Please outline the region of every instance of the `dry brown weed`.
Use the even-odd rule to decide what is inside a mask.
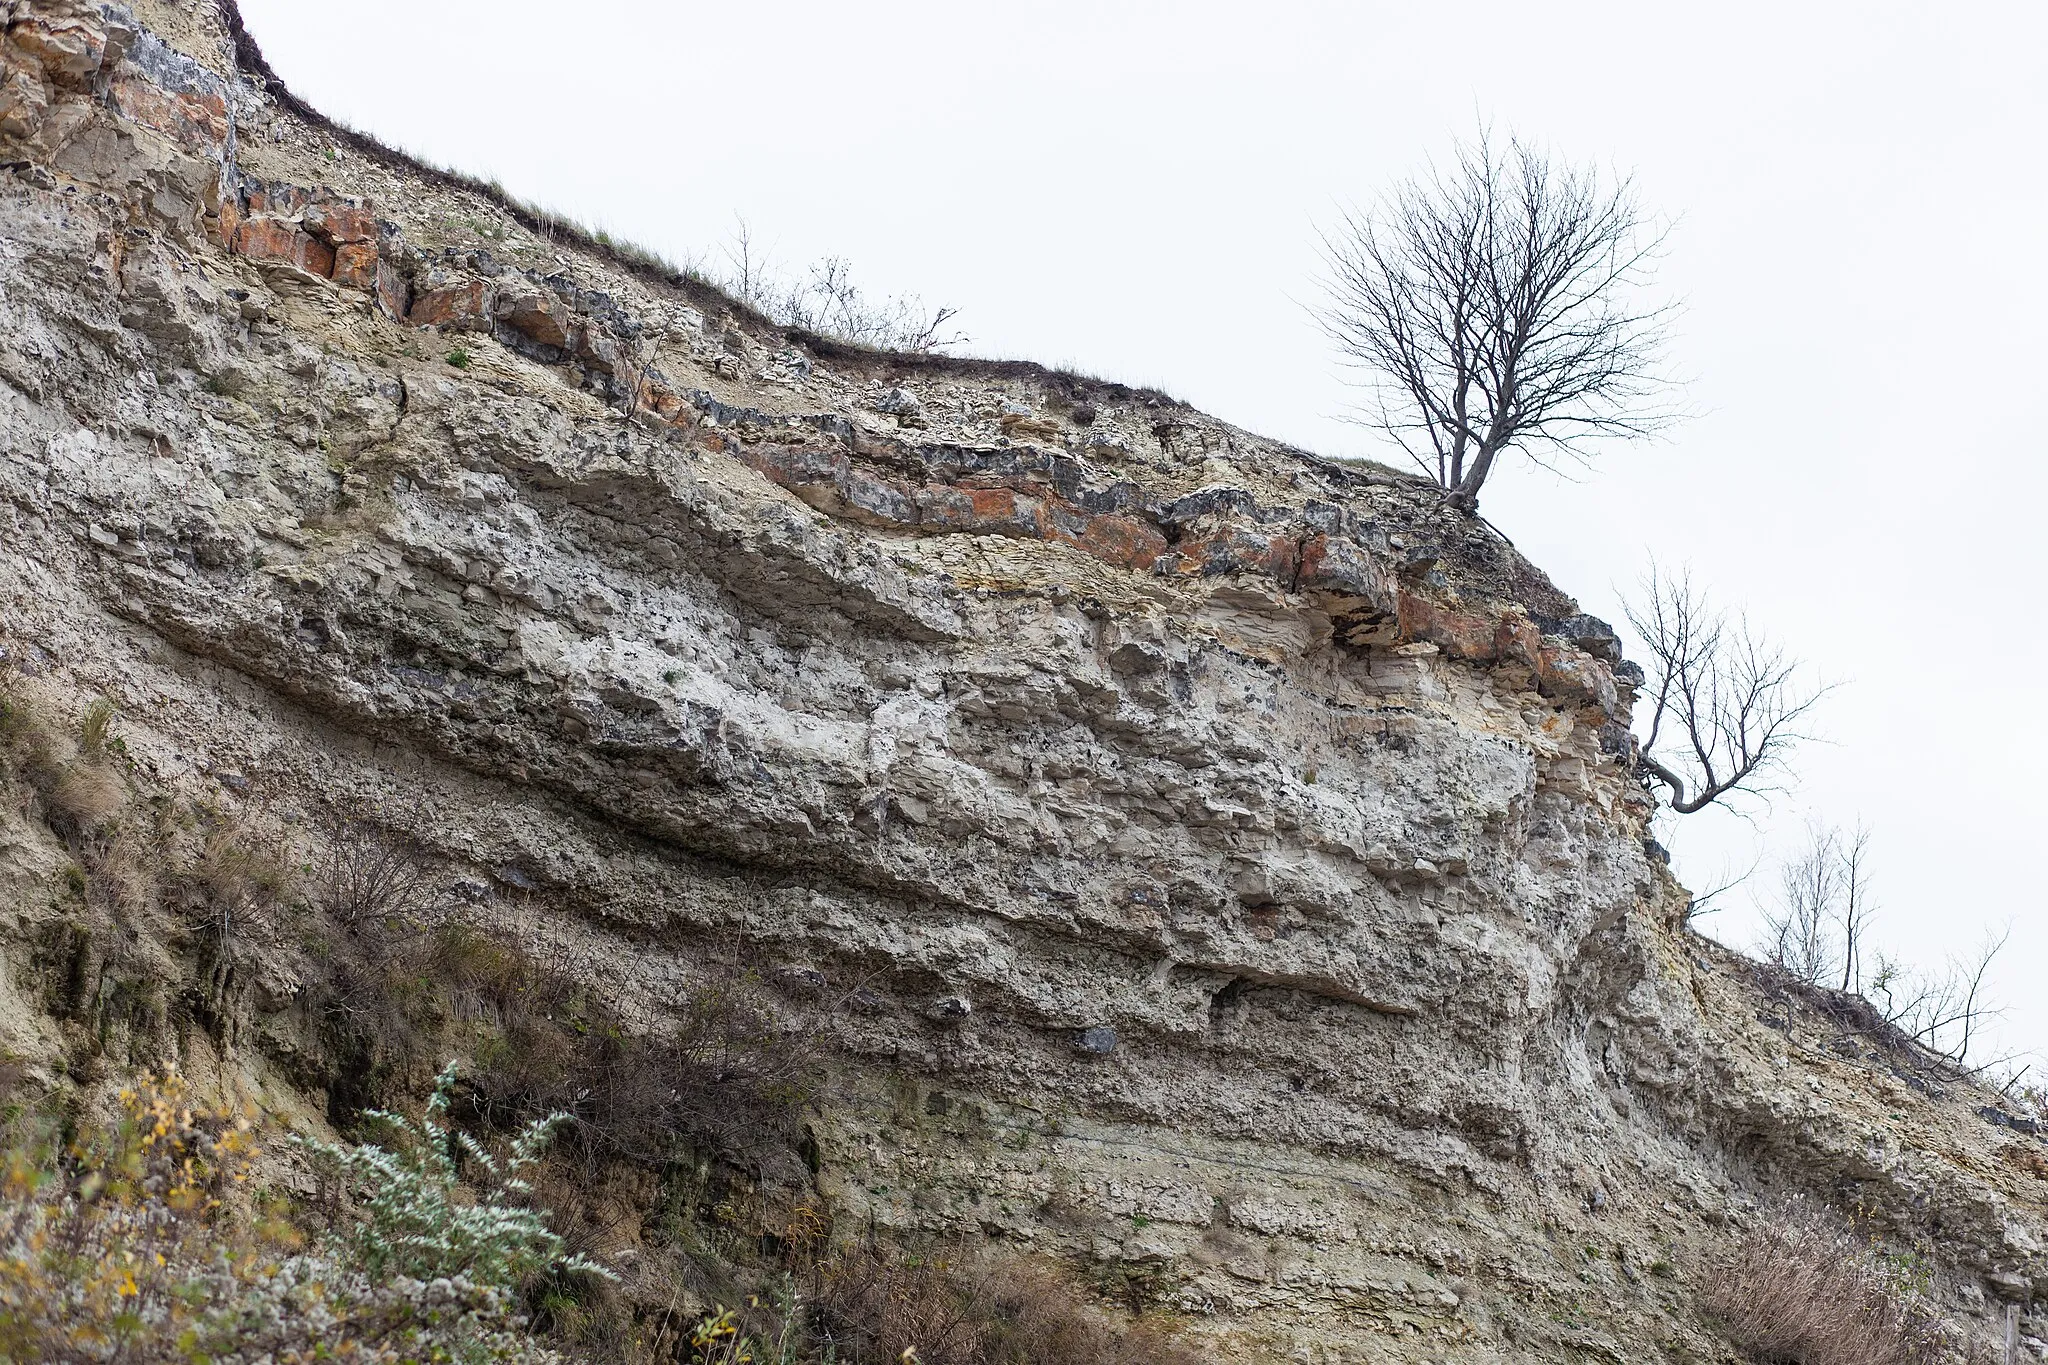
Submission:
[[[1733,1343],[1757,1360],[1795,1365],[1930,1365],[1943,1358],[1944,1337],[1937,1314],[1903,1265],[1891,1262],[1858,1241],[1841,1220],[1800,1200],[1768,1210],[1729,1252],[1704,1268],[1701,1302]]]
[[[82,759],[65,766],[61,773],[43,794],[47,811],[52,818],[70,831],[80,834],[92,834],[104,828],[125,808],[128,796],[127,787],[117,772],[104,762]]]
[[[817,1269],[813,1294],[814,1331],[834,1359],[857,1365],[915,1359],[922,1365],[1194,1365],[1205,1357],[1149,1322],[1125,1322],[1088,1304],[1083,1290],[1048,1268],[1024,1261],[982,1265],[938,1255],[913,1255],[875,1245],[847,1247]]]

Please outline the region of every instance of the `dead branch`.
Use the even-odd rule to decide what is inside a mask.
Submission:
[[[1719,912],[1722,907],[1717,903],[1725,896],[1744,885],[1754,875],[1761,863],[1761,858],[1752,861],[1748,868],[1738,874],[1722,877],[1709,891],[1692,895],[1689,899],[1685,912],[1685,923],[1689,925],[1697,920]]]
[[[1831,975],[1837,958],[1842,955],[1836,930],[1843,885],[1841,842],[1837,831],[1814,824],[1806,851],[1782,867],[1779,909],[1766,913],[1767,959],[1807,985],[1818,985]]]
[[[1862,993],[1862,958],[1869,927],[1877,909],[1869,885],[1869,859],[1870,829],[1859,820],[1854,829],[1839,841],[1838,865],[1842,902],[1840,915],[1842,946],[1842,990]]]
[[[2003,1013],[2003,1008],[1990,1002],[1985,990],[1990,968],[2010,939],[2010,927],[1994,937],[1988,936],[1973,957],[1952,959],[1941,976],[1921,976],[1879,954],[1871,986],[1873,1001],[1883,1016],[1913,1042],[1960,1066],[1966,1063],[1985,1023]]]
[[[1638,770],[1669,788],[1672,811],[1692,814],[1736,793],[1759,797],[1769,794],[1791,748],[1805,738],[1804,720],[1832,687],[1807,685],[1800,679],[1802,665],[1738,617],[1732,625],[1692,584],[1688,573],[1667,577],[1653,564],[1644,582],[1644,597],[1625,605],[1626,615],[1650,654],[1646,688],[1651,705],[1637,760]]]

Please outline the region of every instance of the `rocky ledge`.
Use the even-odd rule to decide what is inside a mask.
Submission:
[[[755,963],[794,1009],[829,996],[833,1099],[815,1117],[810,1182],[850,1226],[967,1234],[1069,1258],[1183,1315],[1230,1360],[1722,1359],[1686,1276],[1768,1197],[1808,1191],[1941,1258],[1955,1320],[1968,1324],[2043,1281],[2044,1153],[1963,1079],[1943,1078],[1682,929],[1685,899],[1645,838],[1651,801],[1627,766],[1634,672],[1613,637],[1491,530],[1396,471],[1317,460],[1145,391],[1021,365],[870,354],[775,328],[716,294],[320,122],[262,68],[231,9],[8,0],[0,59],[0,641],[27,686],[118,702],[132,760],[166,791],[284,822],[367,808],[432,847],[473,913],[566,957],[647,1029],[703,974]],[[315,965],[286,937],[210,986],[212,1028],[124,1023],[135,1062],[174,1053],[282,1106],[310,1046],[293,1001]],[[0,1017],[18,1056],[58,1057],[71,1024],[40,1010],[34,976],[61,857],[8,814],[0,856],[14,984]]]

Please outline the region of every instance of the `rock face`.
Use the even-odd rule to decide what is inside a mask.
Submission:
[[[316,121],[261,69],[233,14],[200,4],[8,0],[0,108],[0,644],[34,685],[118,702],[133,759],[167,787],[271,813],[378,804],[446,857],[472,902],[572,956],[650,1028],[679,989],[740,945],[793,995],[830,993],[835,1101],[817,1117],[819,1181],[850,1225],[980,1234],[1063,1256],[1189,1318],[1227,1360],[1696,1360],[1726,1356],[1692,1299],[1697,1258],[1775,1193],[1810,1192],[1939,1257],[1959,1324],[2048,1281],[2040,1248],[2048,1154],[1961,1081],[1938,1084],[1680,927],[1686,898],[1646,847],[1647,797],[1625,768],[1632,678],[1615,639],[1498,537],[1400,473],[1318,461],[1148,393],[1021,366],[873,355],[781,333],[690,281],[665,278]],[[288,1087],[296,949],[283,941],[227,993],[237,1032],[181,1042],[268,1094]],[[57,1028],[34,1009],[38,919],[58,862],[9,814],[0,867],[10,918],[5,1019],[19,1056],[54,1057]]]

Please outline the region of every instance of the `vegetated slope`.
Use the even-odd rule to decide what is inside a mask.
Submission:
[[[1230,1360],[1719,1359],[1730,1351],[1694,1298],[1702,1268],[1776,1197],[1800,1192],[1855,1215],[1881,1246],[1932,1258],[1931,1288],[1958,1327],[1987,1323],[2042,1276],[2044,1152],[1978,1092],[1680,928],[1685,900],[1644,837],[1650,802],[1624,765],[1632,677],[1615,640],[1496,534],[1398,473],[1320,462],[1148,393],[1026,367],[880,355],[777,332],[717,298],[322,125],[251,73],[224,14],[204,5],[13,3],[0,94],[0,600],[11,695],[47,719],[112,701],[119,754],[46,723],[23,772],[38,798],[3,824],[7,1045],[45,1088],[167,1062],[305,1121],[423,1088],[431,1044],[472,1042],[504,1105],[578,1093],[580,1068],[644,1059],[703,1025],[707,999],[743,983],[740,1039],[766,1037],[748,1010],[799,1021],[820,1074],[789,1114],[701,1139],[722,1162],[720,1215],[771,1248],[819,1234],[948,1235],[1061,1258],[1125,1301],[1173,1312]],[[416,959],[325,896],[262,869],[328,866],[354,820],[431,871],[398,927],[442,946]],[[604,1174],[607,1255],[660,1266],[660,1191],[619,1174],[646,1154],[623,1140],[588,1167]],[[121,880],[144,836],[183,880]],[[640,1129],[708,1125],[667,1097]]]

